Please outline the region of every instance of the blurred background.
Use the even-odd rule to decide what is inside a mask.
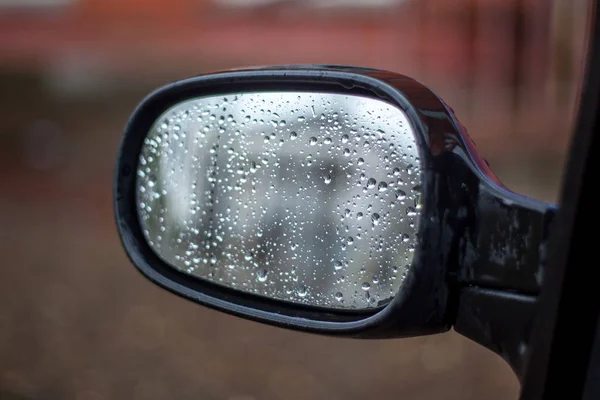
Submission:
[[[239,400],[278,399],[517,399],[519,383],[507,365],[497,356],[453,332],[428,337],[385,341],[360,341],[328,338],[279,330],[227,316],[189,303],[153,286],[133,269],[120,246],[112,216],[111,184],[115,154],[124,124],[138,101],[152,89],[167,82],[217,69],[279,63],[336,63],[381,68],[408,74],[429,86],[453,107],[482,152],[502,180],[512,189],[543,200],[555,201],[571,132],[585,50],[589,0],[0,0],[0,252],[3,262],[0,274],[0,399],[216,399]]]

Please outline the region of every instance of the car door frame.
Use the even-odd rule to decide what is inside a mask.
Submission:
[[[598,228],[597,219],[600,197],[594,185],[598,179],[598,162],[593,153],[600,148],[600,23],[600,1],[591,3],[587,60],[584,80],[580,90],[580,101],[576,126],[564,175],[559,208],[547,251],[549,260],[540,297],[539,308],[526,357],[526,368],[520,399],[586,399],[597,398],[600,391],[600,380],[596,379],[600,374],[600,325],[598,321],[600,305],[593,273],[595,250],[593,240],[594,228]]]

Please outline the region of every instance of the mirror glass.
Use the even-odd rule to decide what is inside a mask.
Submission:
[[[168,110],[155,122],[144,142],[137,171],[137,198],[142,229],[149,244],[159,257],[173,267],[202,279],[242,291],[281,300],[328,308],[358,310],[381,306],[390,301],[400,288],[413,258],[419,222],[421,165],[414,134],[405,114],[399,109],[379,99],[342,94],[295,92],[256,92],[197,98],[180,103]]]

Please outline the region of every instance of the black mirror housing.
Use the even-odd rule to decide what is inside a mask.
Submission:
[[[366,68],[316,65],[292,65],[220,72],[194,77],[165,86],[150,94],[137,108],[126,126],[118,156],[114,180],[114,203],[116,223],[124,247],[132,262],[142,274],[158,285],[184,298],[215,309],[253,320],[282,327],[324,334],[368,338],[403,337],[444,332],[456,324],[462,288],[482,288],[501,298],[503,293],[534,298],[540,290],[545,240],[555,207],[516,194],[505,188],[477,152],[473,143],[451,109],[427,87],[408,77],[395,73]],[[368,311],[334,310],[281,302],[209,283],[172,268],[156,255],[144,238],[136,207],[135,172],[144,138],[156,119],[173,105],[192,97],[256,91],[294,91],[354,94],[381,100],[402,110],[407,116],[415,135],[422,164],[422,215],[413,262],[402,288],[391,302],[384,307]]]

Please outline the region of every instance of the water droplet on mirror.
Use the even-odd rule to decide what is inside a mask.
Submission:
[[[367,291],[371,288],[371,285],[367,282],[363,282],[361,286],[362,290]]]
[[[290,136],[290,140],[296,140],[298,135],[297,134],[294,130],[292,133],[291,131],[289,138]]]
[[[327,175],[324,179],[324,183],[326,184],[330,184],[332,180],[332,179],[331,175]]]
[[[367,188],[371,189],[375,187],[376,183],[376,180],[373,178],[369,178],[367,182]]]
[[[373,213],[371,217],[372,221],[374,225],[378,225],[380,220],[380,215],[376,213]]]
[[[312,146],[316,145],[317,143],[317,138],[315,137],[311,137],[309,140],[309,144]]]
[[[387,190],[388,186],[386,182],[380,182],[378,186],[378,190],[381,192],[385,192]]]
[[[306,296],[308,292],[307,287],[304,285],[302,285],[297,288],[297,295],[302,298]]]
[[[266,282],[266,281],[268,277],[268,271],[265,269],[259,269],[256,274],[257,278],[258,281],[261,282]]]
[[[343,294],[341,292],[337,292],[335,295],[335,299],[338,301],[342,301],[343,299]]]

